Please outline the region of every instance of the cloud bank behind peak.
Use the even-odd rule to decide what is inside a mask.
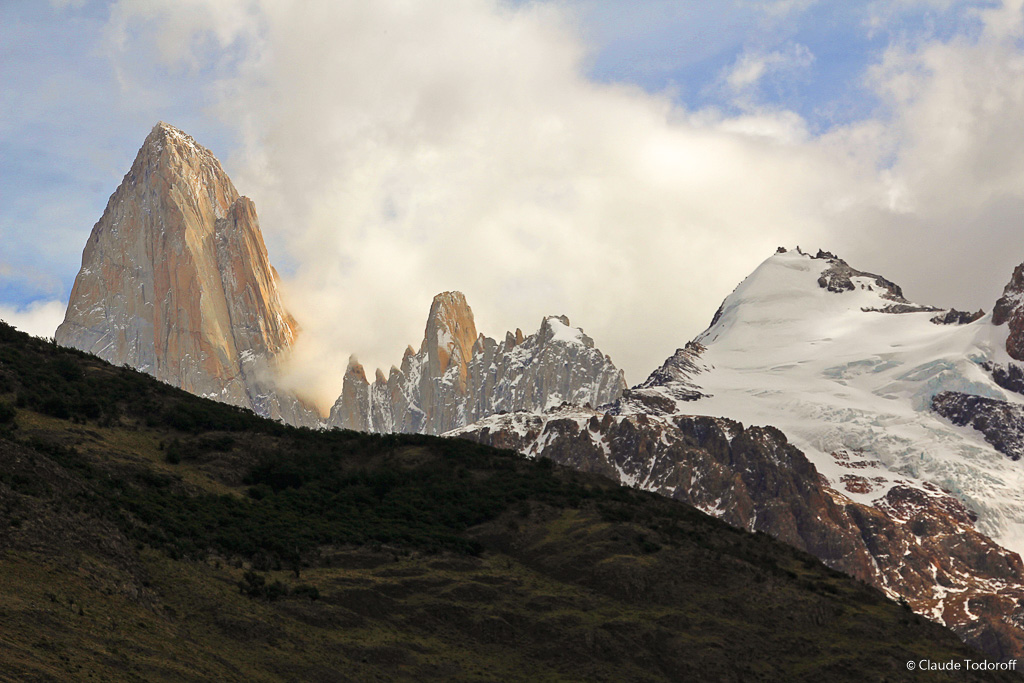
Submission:
[[[542,315],[566,313],[636,382],[706,325],[721,299],[778,245],[830,248],[860,266],[902,281],[909,294],[940,305],[989,306],[1015,263],[1024,260],[1024,133],[1024,85],[1017,0],[974,17],[974,29],[954,36],[888,44],[861,82],[883,104],[869,117],[817,132],[784,103],[747,98],[740,109],[683,106],[668,93],[650,93],[634,85],[596,81],[586,74],[591,55],[573,5],[459,0],[441,5],[384,0],[369,3],[191,0],[185,13],[178,2],[119,3],[111,16],[109,43],[127,81],[147,78],[132,61],[209,74],[210,113],[235,132],[240,145],[224,162],[241,192],[255,198],[271,253],[280,256],[290,307],[306,333],[292,366],[292,380],[326,401],[336,396],[349,353],[356,352],[368,368],[396,363],[407,343],[418,341],[432,295],[452,288],[465,292],[482,331],[493,336],[539,323]],[[788,55],[808,69],[820,61],[801,45],[784,54],[759,47],[749,55]],[[788,3],[787,13],[811,11],[815,3]],[[949,274],[951,270],[972,277],[969,289]]]

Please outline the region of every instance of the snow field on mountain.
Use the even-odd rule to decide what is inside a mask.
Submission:
[[[953,493],[979,515],[978,529],[1012,550],[1024,552],[1024,467],[996,451],[973,429],[956,427],[929,410],[931,397],[950,389],[1024,404],[1024,398],[997,386],[978,363],[987,359],[1005,363],[1005,329],[992,327],[989,314],[969,325],[938,325],[929,321],[935,312],[885,313],[861,309],[879,309],[893,303],[870,277],[851,277],[855,290],[835,293],[819,286],[818,281],[831,262],[790,251],[768,259],[725,300],[718,322],[696,340],[707,347],[700,359],[712,369],[691,378],[710,398],[677,404],[680,413],[725,416],[753,425],[775,425],[803,450],[834,488],[860,503],[873,503],[895,484],[931,482]]]
[[[576,328],[564,323],[558,317],[552,316],[545,318],[545,323],[551,328],[553,341],[584,346],[583,336],[583,332],[581,328]]]

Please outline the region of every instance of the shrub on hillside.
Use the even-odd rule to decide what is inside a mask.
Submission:
[[[68,419],[72,416],[69,406],[63,397],[55,395],[51,395],[43,400],[39,408],[42,413],[60,419]]]

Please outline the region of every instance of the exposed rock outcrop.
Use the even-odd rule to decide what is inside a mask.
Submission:
[[[997,326],[1007,324],[1009,329],[1006,345],[1006,351],[1013,358],[1020,361],[1024,361],[1024,262],[1015,268],[1010,281],[1005,287],[1002,295],[993,308],[992,323]]]
[[[1015,363],[1002,364],[989,361],[985,361],[980,364],[982,368],[991,373],[994,382],[999,386],[1024,395],[1024,368]]]
[[[879,275],[855,269],[850,266],[842,259],[827,251],[820,250],[813,258],[828,261],[830,265],[822,273],[817,282],[820,287],[834,293],[841,293],[856,290],[858,286],[853,279],[859,279],[859,284],[862,288],[866,287],[869,291],[877,291],[882,299],[893,302],[880,306],[862,307],[862,311],[896,314],[923,312],[939,312],[944,309],[912,303],[905,298],[901,288],[895,283]]]
[[[214,155],[180,130],[161,122],[153,128],[89,237],[64,320],[55,335],[57,343],[87,351],[115,364],[126,364],[190,392],[254,410],[260,414],[298,424],[312,423],[315,417],[296,398],[276,391],[273,378],[275,360],[293,344],[298,327],[281,302],[277,273],[270,264],[252,200],[240,196]]]
[[[985,313],[983,309],[973,312],[961,311],[954,308],[949,310],[942,314],[934,316],[930,320],[933,324],[952,325],[959,325],[968,324],[976,321],[983,317]]]
[[[625,405],[630,412],[646,412],[657,415],[666,415],[676,413],[681,402],[695,401],[708,396],[694,381],[694,377],[707,370],[707,366],[701,360],[701,355],[705,348],[699,342],[691,341],[672,355],[641,384],[623,392],[621,400],[610,409],[614,414],[621,414]]]
[[[820,287],[834,293],[842,293],[846,291],[853,291],[857,288],[852,278],[864,278],[872,281],[870,287],[879,290],[881,298],[904,304],[910,304],[903,296],[902,289],[896,284],[881,276],[852,268],[847,263],[830,252],[820,250],[813,258],[827,260],[830,264],[828,268],[823,271],[817,282]]]
[[[890,304],[880,307],[865,307],[860,310],[867,312],[873,312],[889,314],[900,314],[926,312],[939,312],[943,310],[938,307],[908,303],[898,303],[894,304]],[[935,323],[935,316],[930,320]]]
[[[932,401],[932,409],[958,426],[970,426],[983,434],[986,440],[997,450],[1014,460],[1020,460],[1024,452],[1024,406],[997,399],[958,392],[948,391],[937,394]]]
[[[346,372],[344,390],[331,412],[328,425],[366,431],[440,434],[495,413],[520,410],[542,411],[565,403],[596,406],[615,401],[626,387],[624,377],[607,356],[596,349],[593,340],[577,328],[572,328],[566,316],[545,317],[536,333],[527,337],[519,330],[507,333],[503,342],[478,334],[471,309],[460,292],[445,292],[434,297],[419,352],[408,347],[400,367],[392,367],[387,380],[380,371],[371,387],[362,373]]]

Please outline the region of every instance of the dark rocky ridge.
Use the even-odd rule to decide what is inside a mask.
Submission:
[[[853,291],[856,287],[851,279],[856,277],[872,278],[875,287],[883,291],[881,297],[902,304],[911,304],[904,298],[901,288],[893,282],[881,276],[852,268],[843,260],[828,252],[819,250],[814,258],[828,260],[831,265],[818,280],[818,285],[822,288],[835,293],[842,293],[846,291]]]
[[[881,298],[895,302],[879,308],[862,308],[866,312],[876,312],[894,314],[921,312],[938,312],[944,310],[936,307],[916,304],[905,299],[901,289],[898,285],[882,276],[852,268],[843,260],[828,252],[820,250],[814,258],[828,260],[831,266],[823,272],[817,282],[820,287],[830,292],[842,294],[847,291],[852,291],[857,288],[851,279],[855,277],[870,278],[875,285],[867,285],[868,290],[878,289],[882,291]]]
[[[932,409],[958,426],[970,426],[982,433],[986,441],[999,451],[1017,462],[1024,454],[1024,406],[996,399],[952,391],[944,391],[932,398]]]
[[[1005,287],[1002,295],[993,308],[992,323],[997,326],[1007,324],[1009,328],[1009,333],[1006,343],[1006,350],[1011,357],[1017,360],[1024,360],[1024,306],[1021,301],[1024,296],[1024,262],[1015,268],[1010,281]]]
[[[867,307],[860,309],[865,312],[874,312],[890,314],[899,314],[925,312],[938,312],[944,310],[937,307],[908,303],[897,303],[895,304],[889,304],[880,308],[874,307]],[[932,322],[936,322],[933,317]]]
[[[977,311],[972,313],[958,310],[954,308],[941,315],[935,316],[929,320],[935,324],[952,325],[961,325],[971,323],[983,317],[986,314],[982,308]]]
[[[640,385],[623,391],[621,399],[609,407],[610,413],[621,414],[624,405],[629,406],[631,410],[659,415],[674,413],[676,406],[675,401],[693,401],[709,396],[692,381],[693,377],[705,370],[700,358],[705,348],[699,342],[691,341],[674,353]],[[657,392],[656,388],[665,390]]]
[[[1024,370],[1018,365],[1012,362],[1006,365],[998,364],[986,361],[981,364],[984,369],[991,373],[994,381],[1000,386],[1006,389],[1019,393],[1024,394]]]

